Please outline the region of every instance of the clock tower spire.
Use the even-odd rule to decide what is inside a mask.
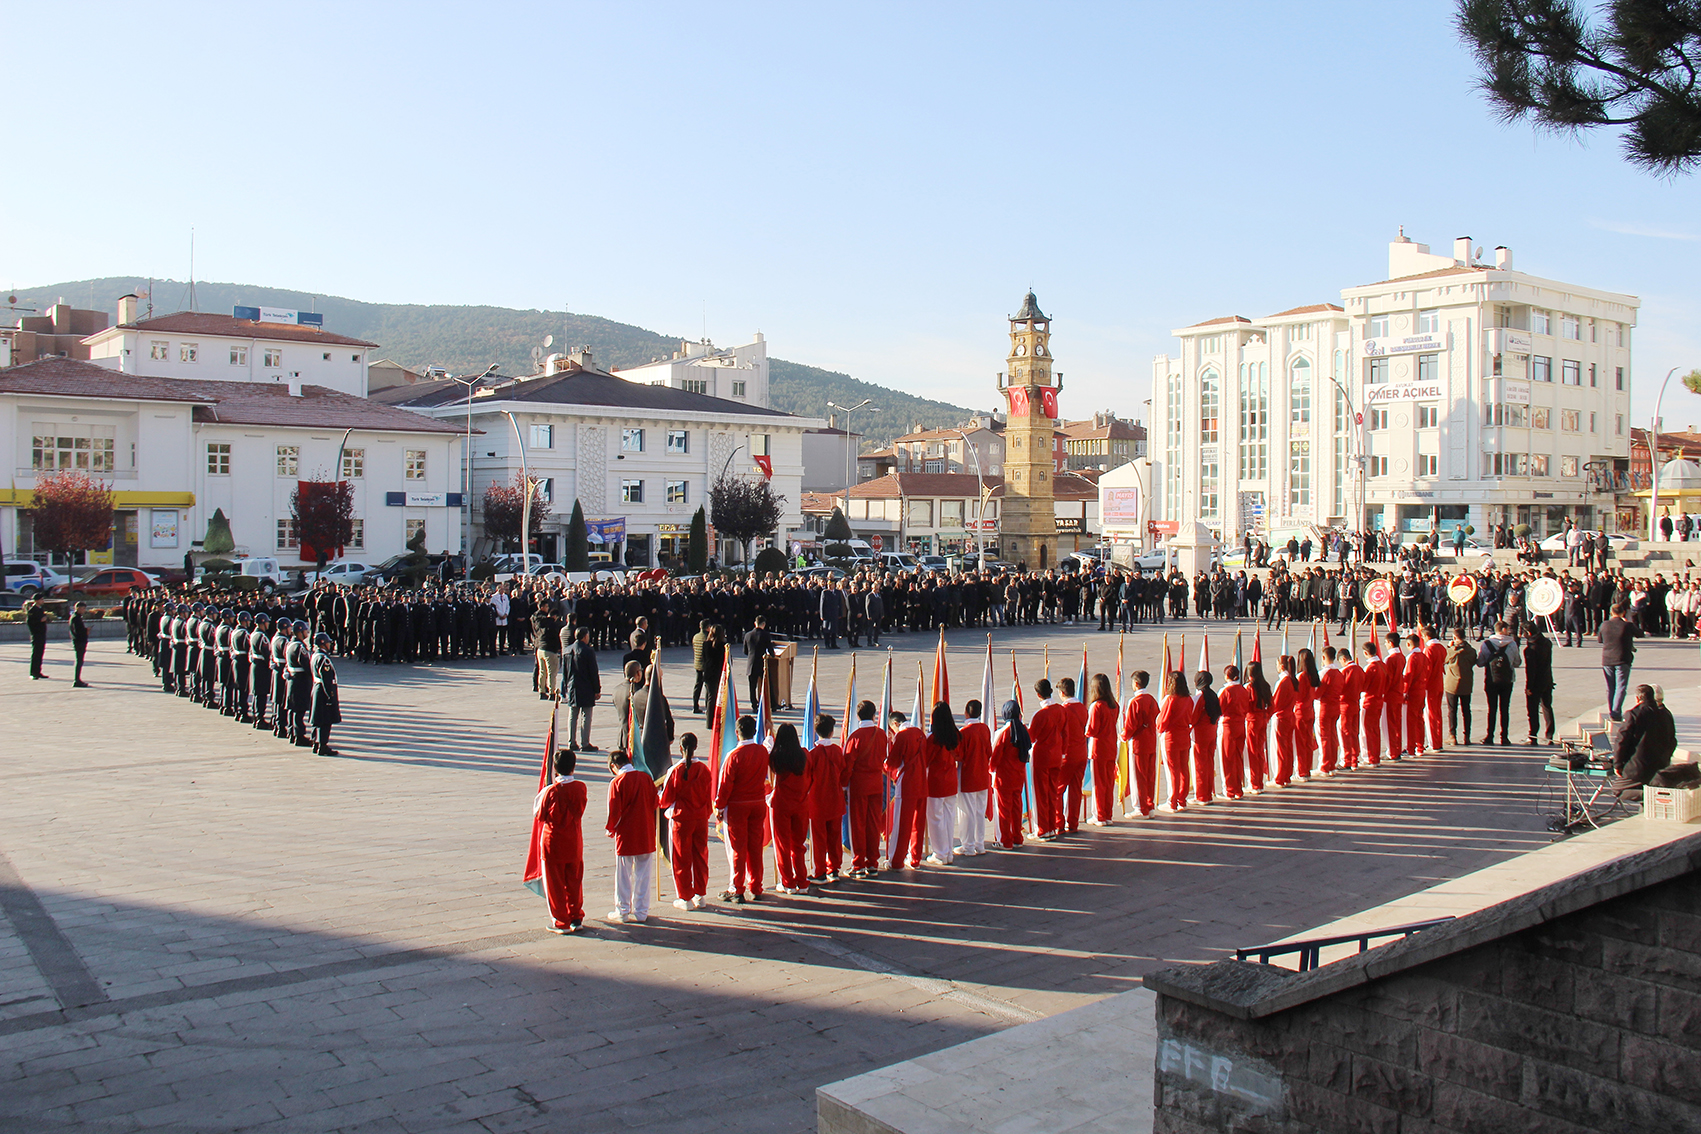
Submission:
[[[1054,496],[1054,420],[1057,416],[1061,376],[1053,374],[1050,344],[1050,318],[1039,309],[1035,294],[1029,290],[1018,313],[1010,318],[1010,353],[1007,360],[1007,374],[999,377],[1008,408],[1003,501],[1000,516],[1000,553],[1009,560],[1032,569],[1046,569],[1056,565],[1057,547]]]

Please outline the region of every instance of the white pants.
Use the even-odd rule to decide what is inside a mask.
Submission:
[[[978,854],[984,852],[985,819],[987,808],[987,791],[962,792],[955,798],[959,813],[958,817],[959,845],[964,854]]]
[[[927,825],[931,854],[948,863],[952,861],[953,856],[955,816],[957,804],[957,796],[939,798],[928,798],[927,803]]]
[[[616,910],[622,916],[632,915],[641,918],[647,917],[655,884],[654,875],[654,854],[633,856],[617,856],[615,876]]]

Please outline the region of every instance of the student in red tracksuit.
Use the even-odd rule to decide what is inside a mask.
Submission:
[[[885,765],[886,774],[894,783],[896,791],[889,820],[888,858],[891,869],[907,866],[918,867],[922,861],[927,797],[927,768],[926,735],[917,725],[906,725],[908,715],[894,709],[890,716],[892,735]]]
[[[1068,714],[1064,706],[1052,701],[1052,684],[1043,678],[1033,686],[1041,705],[1032,716],[1028,729],[1032,743],[1031,764],[1033,776],[1033,817],[1037,837],[1044,842],[1060,838],[1063,819],[1059,806],[1063,793],[1061,782],[1067,748]]]
[[[850,778],[850,768],[844,750],[832,740],[836,729],[835,717],[822,713],[816,719],[817,744],[809,751],[810,783],[808,806],[813,870],[808,882],[819,885],[837,881],[841,873],[844,846],[842,823],[847,809],[846,792]]]
[[[1278,787],[1286,787],[1291,784],[1294,772],[1294,720],[1298,697],[1297,685],[1294,673],[1294,657],[1283,654],[1278,660],[1279,676],[1272,692],[1271,715],[1274,722],[1276,761],[1272,782]]]
[[[956,752],[959,786],[957,801],[956,833],[959,852],[967,857],[984,854],[988,798],[993,781],[991,764],[992,736],[988,725],[981,720],[982,704],[977,700],[969,700],[965,706],[965,723],[959,730],[959,742]]]
[[[1062,830],[1068,834],[1078,831],[1084,803],[1083,788],[1090,758],[1087,731],[1089,709],[1086,703],[1078,698],[1074,678],[1064,677],[1057,682],[1061,701],[1066,713],[1065,745],[1058,799]]]
[[[658,828],[658,798],[655,783],[647,772],[634,766],[626,751],[616,750],[610,752],[609,768],[612,777],[608,789],[608,816],[605,829],[615,846],[615,908],[607,916],[608,921],[641,923],[646,922],[655,881],[654,867]]]
[[[1402,694],[1406,709],[1404,736],[1409,753],[1414,756],[1421,755],[1424,750],[1425,724],[1429,685],[1428,669],[1429,661],[1418,634],[1408,634],[1405,667],[1402,688]]]
[[[1193,726],[1194,706],[1185,676],[1178,670],[1165,675],[1163,686],[1164,692],[1156,724],[1163,751],[1163,759],[1169,790],[1164,806],[1165,810],[1175,812],[1185,810],[1190,783],[1189,761]]]
[[[747,891],[751,899],[760,900],[763,895],[764,844],[763,829],[767,806],[765,798],[769,755],[767,748],[754,740],[757,723],[752,715],[738,717],[737,728],[741,744],[727,756],[721,767],[715,798],[716,816],[724,821],[732,856],[732,879],[730,889],[721,895],[723,900],[744,904]]]
[[[663,809],[671,808],[670,829],[671,864],[677,896],[672,905],[682,909],[700,909],[707,885],[708,855],[707,847],[709,818],[713,808],[713,787],[708,765],[693,758],[698,744],[696,734],[688,732],[678,738],[682,759],[665,776],[659,803]]]
[[[956,753],[960,743],[960,732],[949,706],[941,702],[933,706],[925,749],[926,777],[926,800],[925,815],[929,852],[925,860],[929,865],[944,866],[953,863],[957,802],[960,791]]]
[[[1428,688],[1427,693],[1427,712],[1429,731],[1429,749],[1439,750],[1443,747],[1442,730],[1442,709],[1444,692],[1446,645],[1435,638],[1429,627],[1425,625],[1420,629],[1424,640],[1423,651],[1427,661]]]
[[[810,773],[806,751],[802,748],[796,726],[787,722],[777,728],[773,747],[769,755],[769,768],[773,778],[773,786],[768,798],[771,828],[775,851],[779,892],[789,895],[808,892],[806,857],[808,828],[808,802],[810,791]]]
[[[844,748],[849,788],[849,822],[852,853],[852,876],[863,879],[878,874],[885,820],[884,807],[885,763],[889,749],[888,735],[875,719],[877,709],[873,701],[863,700],[857,706],[857,724],[846,737]]]
[[[1131,676],[1131,694],[1123,712],[1119,736],[1130,745],[1130,768],[1132,780],[1132,792],[1141,817],[1150,817],[1156,805],[1157,763],[1158,744],[1157,723],[1159,708],[1156,698],[1148,691],[1149,672],[1137,669]]]
[[[1309,648],[1300,648],[1295,658],[1296,699],[1294,709],[1294,744],[1296,760],[1295,772],[1298,779],[1307,780],[1312,776],[1317,745],[1316,730],[1316,701],[1320,679],[1314,654]]]
[[[1384,708],[1383,691],[1387,682],[1387,668],[1378,655],[1377,643],[1368,639],[1360,648],[1363,693],[1360,717],[1363,734],[1365,763],[1374,768],[1381,763]]]
[[[553,782],[538,795],[534,803],[534,814],[541,822],[540,850],[544,889],[552,920],[551,930],[563,934],[579,931],[584,917],[583,892],[584,860],[582,822],[587,803],[587,787],[574,776],[576,757],[572,749],[563,749],[556,754]]]
[[[1230,665],[1224,668],[1224,687],[1218,699],[1222,714],[1220,727],[1221,739],[1221,760],[1225,795],[1233,801],[1243,798],[1245,781],[1244,760],[1247,737],[1247,718],[1252,699],[1247,687],[1240,683],[1240,671],[1236,666]]]
[[[1103,826],[1112,822],[1117,773],[1119,707],[1115,698],[1110,678],[1105,673],[1097,673],[1091,678],[1085,730],[1093,782],[1094,817],[1088,821],[1092,826]]]
[[[1016,701],[1010,700],[1004,703],[1000,712],[1000,726],[993,739],[991,761],[996,802],[997,844],[1001,849],[1015,849],[1023,844],[1023,799],[1027,786],[1028,763],[1031,755],[1031,738],[1022,721],[1020,708]]]
[[[1360,739],[1360,705],[1365,683],[1363,670],[1353,656],[1350,648],[1342,647],[1338,652],[1342,676],[1340,721],[1341,735],[1342,766],[1347,769],[1355,769],[1358,765],[1361,750]]]
[[[1192,758],[1195,800],[1204,806],[1214,801],[1216,774],[1216,752],[1221,711],[1220,700],[1212,687],[1214,679],[1208,670],[1198,670],[1195,680],[1198,690],[1195,699],[1192,745]]]
[[[1405,703],[1404,698],[1404,672],[1406,660],[1399,648],[1399,635],[1391,631],[1386,637],[1387,648],[1382,659],[1385,670],[1383,689],[1384,720],[1388,741],[1388,755],[1390,760],[1399,760],[1406,752],[1404,737]]]
[[[1320,773],[1325,776],[1333,776],[1337,770],[1340,747],[1339,730],[1344,680],[1337,663],[1339,652],[1335,646],[1328,646],[1323,649],[1325,668],[1321,671],[1318,692],[1318,730],[1321,748]]]
[[[1248,664],[1245,684],[1250,697],[1247,719],[1247,740],[1248,780],[1251,791],[1256,794],[1263,791],[1269,774],[1268,748],[1269,738],[1269,724],[1273,709],[1273,691],[1264,675],[1261,661],[1253,661]]]

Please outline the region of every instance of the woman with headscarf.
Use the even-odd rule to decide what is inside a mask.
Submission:
[[[1015,849],[1023,844],[1023,798],[1028,782],[1028,766],[1031,753],[1031,741],[1016,700],[1007,700],[999,713],[1000,727],[994,738],[991,763],[993,769],[997,827],[997,846],[1001,849]]]
[[[1293,710],[1294,730],[1293,738],[1296,761],[1296,775],[1302,781],[1308,780],[1312,775],[1317,743],[1315,728],[1317,709],[1316,704],[1321,680],[1313,652],[1308,647],[1297,650],[1295,670],[1296,696]]]
[[[1173,812],[1185,811],[1189,786],[1189,760],[1194,713],[1194,706],[1184,674],[1180,671],[1171,671],[1164,679],[1164,698],[1160,708],[1157,727],[1163,745],[1165,766],[1170,784],[1166,809]]]
[[[795,724],[786,723],[778,727],[769,760],[774,783],[768,798],[780,893],[790,894],[807,893],[808,886],[805,856],[808,822],[808,775],[807,754],[801,745]]]
[[[1212,688],[1213,676],[1208,670],[1198,670],[1196,674],[1197,694],[1195,698],[1192,745],[1194,797],[1201,804],[1207,805],[1213,802],[1216,778],[1215,767],[1219,721],[1222,715],[1220,700]]]
[[[924,861],[935,866],[951,865],[953,859],[956,815],[959,779],[955,753],[959,745],[959,731],[950,708],[946,703],[936,703],[932,710],[925,750],[927,791],[926,818],[930,852]]]
[[[1250,789],[1255,795],[1263,790],[1269,771],[1268,753],[1269,725],[1273,702],[1273,691],[1264,674],[1261,661],[1254,660],[1248,664],[1245,680],[1245,686],[1250,696],[1246,720],[1248,780]]]
[[[1272,691],[1270,713],[1275,725],[1275,770],[1271,782],[1280,787],[1291,785],[1294,769],[1294,730],[1298,692],[1294,674],[1295,660],[1292,656],[1283,654],[1278,661],[1279,677]]]
[[[1112,821],[1118,756],[1118,707],[1109,677],[1103,673],[1096,673],[1089,682],[1089,701],[1086,728],[1093,786],[1094,817],[1087,821],[1094,826],[1104,826]]]

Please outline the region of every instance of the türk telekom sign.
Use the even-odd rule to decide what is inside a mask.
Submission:
[[[1391,402],[1428,400],[1439,400],[1442,396],[1442,389],[1439,383],[1389,383],[1367,387],[1367,404],[1372,405]]]

